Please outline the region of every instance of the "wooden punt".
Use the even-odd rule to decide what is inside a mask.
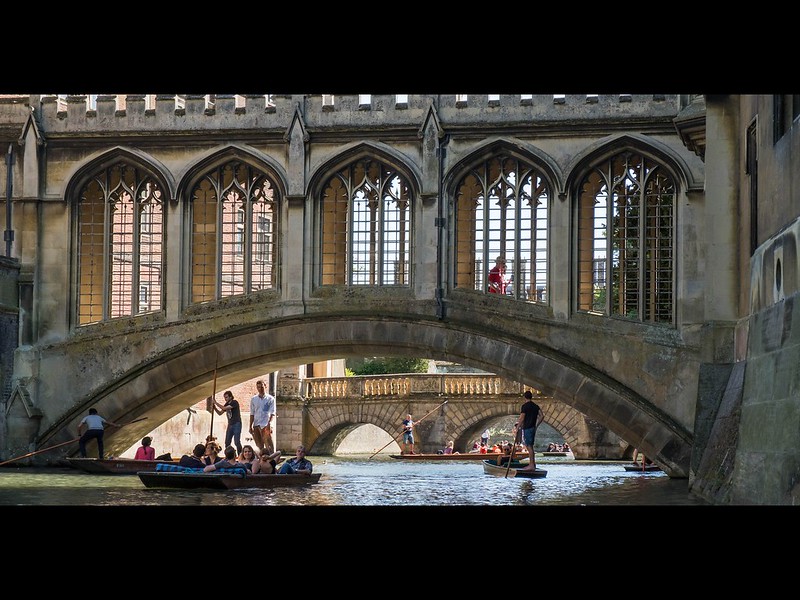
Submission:
[[[172,461],[156,460],[141,460],[120,458],[114,459],[82,458],[66,458],[71,466],[87,473],[108,475],[109,474],[129,474],[134,475],[140,471],[155,470],[158,464],[178,464],[177,460]]]
[[[545,451],[538,454],[540,454],[544,457],[565,457],[569,454],[566,452],[551,452]]]
[[[492,461],[483,461],[484,473],[495,476],[513,478],[511,477],[530,478],[541,478],[546,477],[548,471],[538,468],[534,471],[524,470],[523,468],[529,463],[524,463],[517,461],[513,461],[510,466],[506,464],[498,465]]]
[[[508,461],[509,455],[498,453],[488,453],[484,454],[478,453],[463,453],[459,454],[396,454],[389,455],[391,458],[401,460],[434,461],[478,461],[489,460],[495,463],[502,462],[504,463]],[[528,458],[528,453],[526,452],[514,453],[514,458]]]
[[[655,464],[651,464],[643,466],[639,464],[628,464],[624,465],[625,471],[638,472],[648,472],[659,471],[661,470],[659,466]]]
[[[274,488],[278,487],[301,486],[318,483],[321,477],[321,473],[303,474],[251,474],[246,475],[229,473],[201,472],[140,471],[138,475],[143,484],[148,488],[199,489],[223,489]]]

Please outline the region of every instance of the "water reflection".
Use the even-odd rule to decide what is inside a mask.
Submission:
[[[484,474],[481,462],[403,462],[382,455],[370,459],[366,456],[331,457],[311,457],[316,471],[324,474],[319,483],[308,487],[222,491],[210,490],[162,490],[145,488],[137,476],[107,476],[86,474],[70,469],[57,470],[7,469],[0,470],[0,505],[39,506],[355,506],[363,507],[404,506],[525,506],[704,505],[705,501],[689,496],[687,479],[671,479],[661,472],[649,473],[627,472],[619,462],[587,462],[554,459],[537,461],[548,473],[547,477],[536,480],[495,477]]]

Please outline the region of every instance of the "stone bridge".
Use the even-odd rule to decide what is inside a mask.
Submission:
[[[2,264],[3,364],[2,459],[71,440],[90,406],[117,423],[148,418],[108,434],[108,451],[116,453],[211,392],[278,369],[335,358],[377,356],[425,357],[467,365],[540,391],[653,457],[673,477],[688,477],[698,423],[709,416],[696,408],[724,387],[732,357],[734,330],[722,291],[734,275],[715,267],[728,257],[723,231],[706,224],[703,161],[685,146],[674,125],[687,99],[679,96],[316,96],[112,96],[59,98],[33,95],[0,101],[0,140],[14,146],[12,223],[6,218],[13,258]],[[436,405],[439,395],[418,400],[411,389],[406,397],[354,400],[312,396],[296,408],[295,436],[328,449],[354,422],[372,422],[393,434],[399,412],[423,413]],[[461,440],[493,414],[514,414],[520,401],[500,394],[495,401],[450,403],[420,433],[427,450],[448,436]],[[507,293],[486,293],[496,255],[509,257]],[[639,218],[640,202],[658,204]]]
[[[470,444],[492,422],[500,418],[518,415],[526,386],[491,375],[475,374],[410,374],[398,375],[305,379],[293,381],[282,379],[279,389],[281,400],[276,434],[279,447],[291,449],[294,444],[302,443],[314,454],[333,454],[343,439],[354,429],[364,424],[372,424],[388,432],[397,442],[402,430],[400,421],[409,413],[419,422],[415,430],[415,443],[418,451],[434,453],[442,448],[448,440],[454,440],[456,451],[467,452]],[[621,459],[629,449],[626,443],[571,407],[532,390],[545,415],[544,421],[560,433],[570,445],[577,459]]]

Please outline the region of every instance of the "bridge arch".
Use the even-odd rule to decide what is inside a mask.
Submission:
[[[155,427],[209,394],[217,363],[217,390],[262,374],[265,366],[280,368],[336,357],[375,355],[422,356],[469,365],[530,386],[574,408],[656,459],[672,476],[687,477],[693,436],[672,417],[637,392],[588,364],[533,343],[526,337],[487,331],[471,322],[444,323],[433,318],[364,316],[351,318],[320,315],[280,319],[265,327],[263,322],[237,326],[201,327],[215,332],[197,340],[186,330],[186,338],[159,352],[153,351],[153,332],[129,336],[124,349],[104,335],[84,341],[82,368],[66,382],[61,376],[57,384],[73,391],[73,405],[52,407],[60,416],[43,424],[40,441],[57,442],[70,439],[87,409],[92,406],[115,422],[128,422],[146,415],[150,419],[110,433],[108,447],[122,452]],[[495,414],[516,414],[518,401],[500,412],[477,408],[456,425],[457,430],[475,429]],[[390,432],[398,433],[397,414],[407,408],[383,403],[387,416],[380,417],[376,411],[370,422]],[[328,429],[345,425],[348,421],[342,416],[318,420],[313,440]],[[363,402],[353,410],[370,411]],[[108,365],[115,364],[115,372],[108,373]]]

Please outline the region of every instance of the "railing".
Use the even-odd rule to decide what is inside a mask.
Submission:
[[[306,399],[322,400],[356,398],[411,397],[415,395],[441,395],[451,397],[495,396],[506,395],[520,396],[528,387],[516,382],[511,382],[491,374],[398,374],[392,375],[361,376],[326,378],[311,378],[303,380],[302,394]]]

